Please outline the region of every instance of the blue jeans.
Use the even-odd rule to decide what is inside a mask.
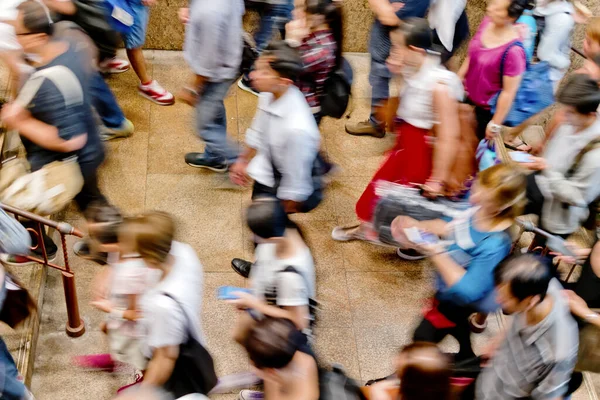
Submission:
[[[385,62],[381,62],[371,59],[371,63],[369,77],[369,82],[372,88],[371,112],[370,121],[372,125],[380,127],[386,122],[377,120],[377,114],[379,107],[383,106],[389,95],[389,83],[391,78],[391,74]]]
[[[121,127],[125,119],[125,117],[112,92],[107,84],[99,72],[96,72],[91,79],[90,88],[93,106],[99,115],[104,125],[108,128],[117,128]]]
[[[224,104],[224,99],[234,80],[228,80],[221,82],[206,82],[196,107],[197,131],[199,136],[203,139],[206,144],[204,154],[205,159],[217,162],[226,162],[231,165],[237,159],[238,153],[237,147],[230,143],[227,138],[227,123],[226,110]]]
[[[274,30],[277,29],[283,37],[285,32],[285,24],[291,20],[291,13],[294,7],[293,4],[293,0],[286,0],[286,4],[272,4],[248,2],[247,7],[258,11],[260,15],[260,21],[259,28],[255,35],[256,46],[259,52],[261,52],[266,48],[274,34]]]
[[[19,374],[16,365],[12,356],[9,352],[4,341],[0,337],[0,399],[13,400],[21,400],[25,394],[25,387],[23,383],[17,379]],[[6,294],[5,283],[3,279],[0,283],[0,310],[3,306]],[[0,274],[2,268],[0,265]]]

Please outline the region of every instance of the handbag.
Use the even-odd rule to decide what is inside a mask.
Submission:
[[[12,275],[5,271],[4,288],[6,295],[0,311],[0,321],[4,322],[12,328],[16,328],[37,310],[36,304],[29,293],[17,279]]]
[[[321,111],[321,115],[339,119],[345,114],[350,102],[351,96],[351,90],[353,78],[353,71],[349,62],[344,58],[342,58],[339,68],[331,72],[329,76],[326,80],[323,87],[323,93],[320,99]]]
[[[185,316],[187,323],[187,331],[188,337],[186,342],[180,345],[179,355],[177,359],[171,376],[164,385],[164,389],[171,393],[177,398],[196,393],[207,395],[216,385],[218,379],[215,371],[213,358],[210,354],[194,337],[192,333],[192,323],[180,302],[174,297],[166,292],[162,294],[170,298],[178,305]]]
[[[518,90],[515,96],[511,109],[505,119],[504,126],[514,127],[519,125],[532,116],[539,113],[551,105],[555,102],[553,86],[549,76],[550,66],[547,62],[541,62],[534,64],[527,62],[527,67],[524,73]],[[504,74],[504,65],[510,49],[516,46],[525,50],[522,42],[515,42],[508,46],[503,55],[500,66],[500,76],[502,81]],[[492,114],[495,114],[498,101],[501,91],[490,99],[489,103]]]

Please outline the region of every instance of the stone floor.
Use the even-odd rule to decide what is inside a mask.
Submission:
[[[131,72],[109,78],[109,82],[127,115],[135,123],[136,131],[133,137],[108,144],[109,156],[101,172],[101,185],[108,197],[126,213],[133,214],[150,208],[171,212],[179,221],[178,239],[193,245],[205,267],[204,302],[201,314],[209,349],[214,356],[219,375],[248,370],[248,362],[242,350],[229,339],[234,320],[234,309],[216,299],[216,289],[223,285],[243,286],[247,283],[230,269],[231,257],[251,257],[253,248],[250,235],[243,222],[243,211],[250,201],[250,191],[231,188],[225,176],[190,168],[183,161],[185,152],[202,150],[203,144],[195,135],[193,109],[183,104],[166,107],[156,106],[136,95],[136,76]],[[324,308],[317,332],[317,350],[323,361],[343,364],[351,377],[364,381],[390,373],[392,357],[400,346],[409,342],[424,299],[432,292],[431,267],[425,262],[408,263],[399,261],[393,250],[362,243],[335,243],[329,235],[334,226],[353,221],[355,202],[379,164],[383,153],[394,142],[391,136],[381,139],[352,137],[344,133],[345,120],[325,119],[322,125],[323,148],[342,169],[339,179],[329,187],[325,201],[315,212],[295,218],[306,232],[316,262],[318,297]],[[89,305],[93,277],[100,270],[95,264],[72,257],[72,262],[76,275],[81,313],[88,329],[84,336],[72,340],[65,333],[66,312],[60,274],[49,270],[32,389],[39,400],[84,399],[110,399],[118,387],[133,380],[133,371],[127,370],[112,374],[79,371],[69,361],[74,355],[107,351],[107,342],[98,328],[104,316]],[[182,86],[190,74],[179,52],[148,51],[149,67],[155,78],[173,92]],[[256,97],[233,87],[226,100],[229,134],[232,139],[242,141],[256,109]],[[354,106],[351,121],[367,117],[370,91],[367,80],[368,59],[365,55],[349,54],[356,76]],[[475,338],[476,350],[498,331],[501,321],[494,318],[488,330]],[[66,213],[67,221],[83,229],[82,219],[73,208]],[[447,339],[442,346],[449,351],[455,347],[454,339]],[[221,400],[237,398],[233,393],[213,397]],[[589,399],[587,392],[581,390],[576,399]]]

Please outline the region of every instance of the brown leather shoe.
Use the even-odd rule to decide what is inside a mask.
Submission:
[[[351,135],[358,136],[372,136],[378,138],[383,138],[385,135],[385,130],[374,126],[371,122],[367,120],[368,121],[363,121],[353,124],[348,123],[345,127],[346,132]]]

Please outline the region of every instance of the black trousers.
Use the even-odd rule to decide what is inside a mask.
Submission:
[[[459,361],[474,358],[475,354],[473,351],[470,337],[471,333],[468,318],[475,310],[469,307],[463,307],[447,302],[441,302],[438,306],[438,311],[457,326],[450,328],[436,328],[428,319],[423,319],[413,334],[413,340],[435,343],[439,343],[448,335],[454,336],[459,344],[459,351],[455,359]]]
[[[254,181],[252,193],[252,201],[259,197],[270,197],[277,198],[277,190],[274,188],[272,188]],[[307,213],[311,211],[319,205],[322,199],[322,195],[320,191],[314,193],[310,195],[308,199],[300,203],[299,213]]]

